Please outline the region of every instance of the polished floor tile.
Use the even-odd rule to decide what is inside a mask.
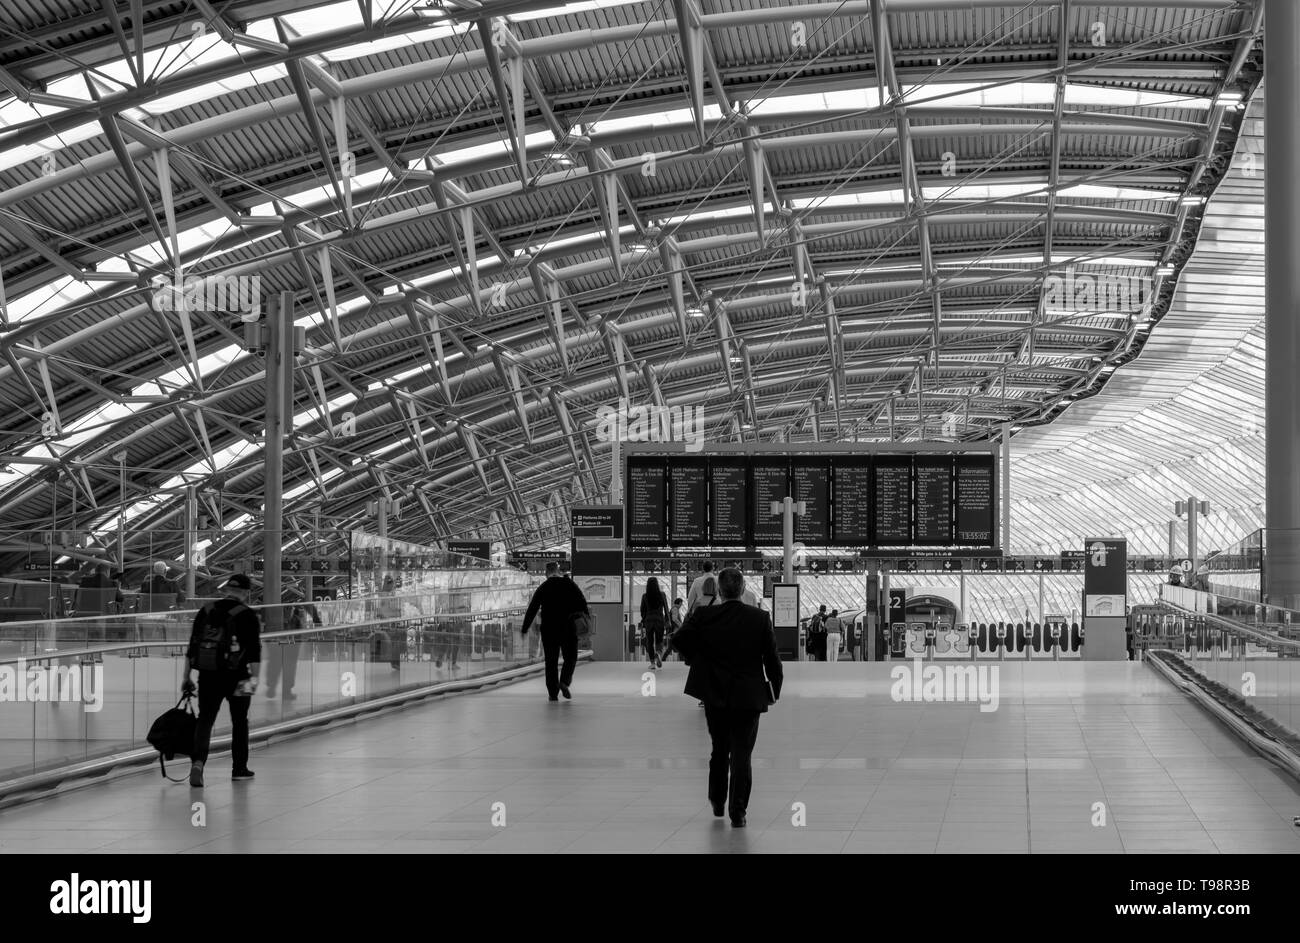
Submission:
[[[997,710],[981,711],[978,704],[894,702],[889,696],[889,664],[789,665],[785,698],[762,718],[754,759],[754,787],[745,830],[713,817],[706,799],[709,743],[702,710],[681,694],[685,668],[673,663],[660,670],[657,697],[640,696],[640,665],[597,664],[580,667],[572,701],[547,703],[540,679],[435,702],[257,749],[255,783],[230,783],[221,757],[201,794],[143,773],[0,812],[0,853],[356,854],[639,853],[1063,854],[1300,852],[1300,792],[1295,783],[1232,737],[1142,664],[1002,665]],[[206,826],[193,825],[191,803],[198,797],[206,804]]]

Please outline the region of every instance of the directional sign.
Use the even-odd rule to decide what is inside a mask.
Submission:
[[[1054,561],[1040,558],[1035,560],[1033,564],[1033,568],[1035,572],[1053,572],[1054,568]]]
[[[915,560],[898,560],[896,568],[899,572],[907,572],[911,573],[919,571],[919,561]]]
[[[978,562],[978,569],[982,572],[1000,572],[1001,568],[1000,561],[993,559],[980,559]]]
[[[828,572],[829,568],[827,559],[807,559],[807,571],[814,573],[823,573]]]
[[[942,561],[941,568],[944,572],[960,572],[963,568],[963,561],[960,559],[950,559]]]
[[[832,561],[831,568],[833,572],[852,572],[854,568],[854,562],[850,559],[838,558]]]
[[[287,558],[283,560],[283,571],[289,573],[297,573],[302,572],[303,567],[301,558]]]
[[[1010,559],[1006,561],[1006,572],[1025,572],[1027,569],[1026,561],[1023,559]]]

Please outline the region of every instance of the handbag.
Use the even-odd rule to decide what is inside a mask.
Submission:
[[[579,636],[592,634],[593,628],[590,616],[586,611],[579,611],[572,614],[571,618],[575,631]]]
[[[147,742],[159,751],[160,767],[163,777],[173,782],[184,782],[184,777],[178,779],[166,775],[165,761],[172,759],[176,756],[190,756],[193,746],[197,721],[192,702],[194,694],[184,694],[174,707],[163,714],[152,725],[147,736]]]

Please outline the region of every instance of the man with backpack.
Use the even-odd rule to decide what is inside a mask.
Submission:
[[[813,661],[820,660],[819,653],[824,643],[823,638],[825,631],[825,622],[827,618],[827,606],[823,604],[819,608],[818,612],[811,617],[806,626],[805,650],[809,660]]]
[[[713,562],[705,561],[702,565],[702,574],[692,583],[687,596],[687,618],[691,615],[698,606],[712,606],[718,599],[717,581],[713,571]]]
[[[245,574],[235,574],[224,584],[225,598],[206,605],[196,614],[186,657],[181,694],[193,694],[195,689],[191,676],[193,669],[199,671],[198,688],[199,713],[191,759],[190,786],[204,786],[203,773],[209,752],[212,729],[223,701],[229,701],[232,727],[233,780],[251,780],[255,775],[248,769],[249,741],[248,713],[252,694],[256,688],[261,657],[260,620],[256,612],[247,605],[252,583]]]

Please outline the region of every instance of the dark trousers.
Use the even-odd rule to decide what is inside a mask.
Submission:
[[[647,655],[650,661],[655,661],[663,646],[665,630],[662,626],[644,628],[645,638],[645,647]]]
[[[733,820],[744,816],[748,805],[752,784],[751,759],[758,731],[760,712],[755,710],[742,710],[706,705],[706,720],[712,743],[712,750],[709,767],[708,798],[715,803],[727,801],[729,815]]]
[[[212,730],[223,700],[229,702],[232,726],[233,769],[238,770],[246,768],[249,754],[249,731],[248,716],[251,696],[236,696],[235,689],[240,680],[234,672],[201,672],[198,678],[198,692],[199,712],[191,760],[205,763],[208,757]]]
[[[571,683],[576,665],[578,640],[576,631],[571,627],[564,629],[549,629],[542,627],[541,634],[545,663],[545,676],[548,693],[551,697],[558,696],[560,685],[567,686]],[[559,669],[559,659],[562,653],[564,658],[563,670]]]

